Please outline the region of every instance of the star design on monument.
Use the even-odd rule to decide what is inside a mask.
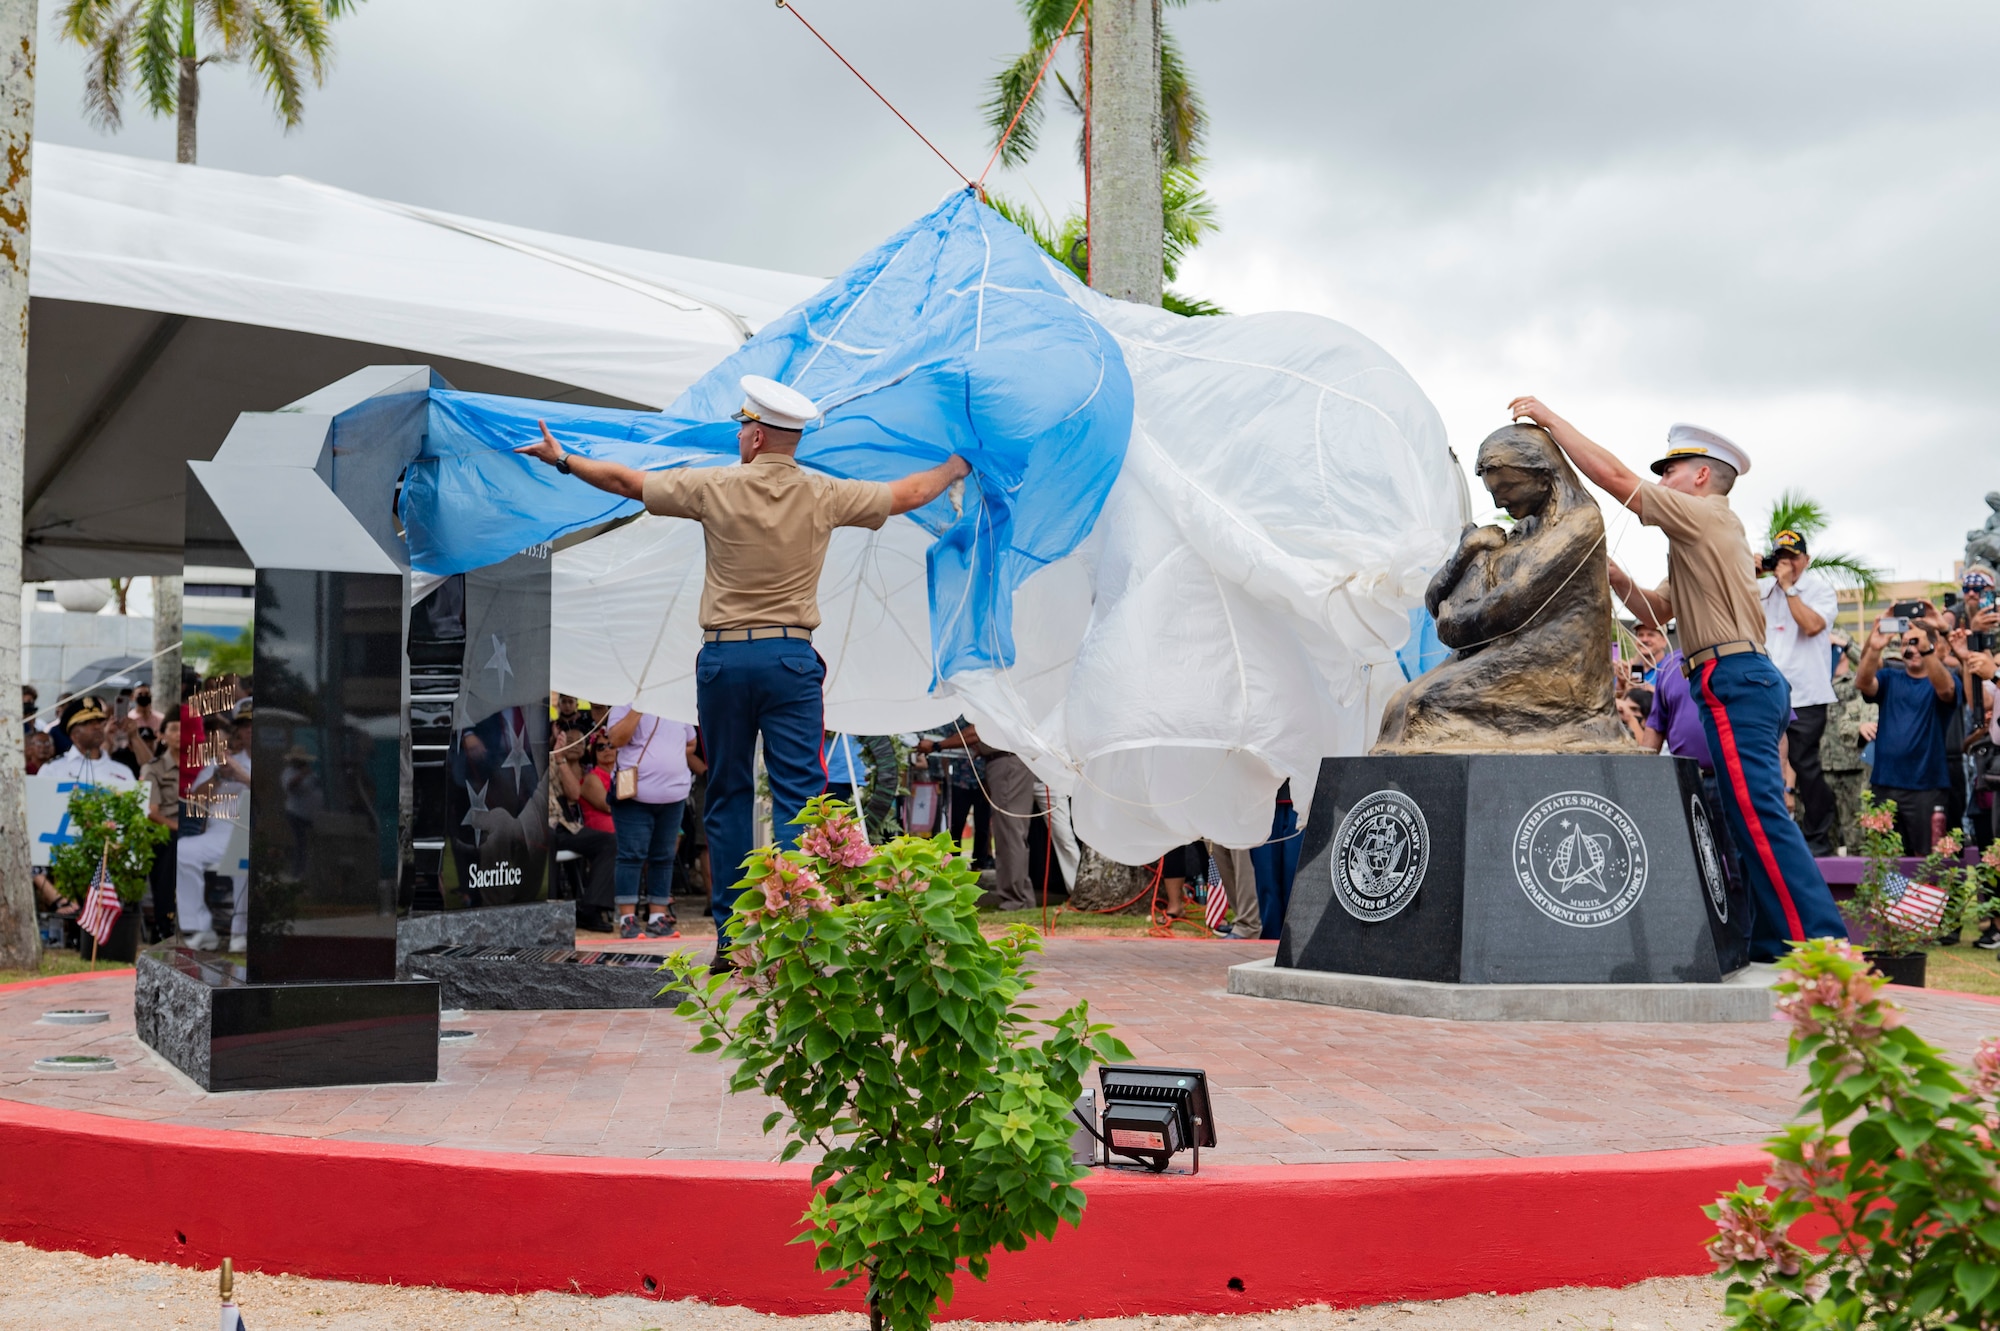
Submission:
[[[525,734],[525,722],[518,709],[510,709],[504,720],[503,726],[507,747],[507,754],[502,763],[503,770],[513,770],[517,793],[524,778],[522,772],[534,770]]]
[[[467,787],[470,803],[469,811],[461,821],[461,825],[472,825],[475,848],[479,847],[483,829],[474,821],[476,816],[490,812],[486,802],[486,795],[489,785],[482,785],[475,788],[468,783]]]
[[[496,633],[490,635],[491,645],[491,655],[481,670],[496,670],[501,677],[495,691],[504,692],[507,686],[507,679],[513,672],[507,656],[507,647],[501,636]]]

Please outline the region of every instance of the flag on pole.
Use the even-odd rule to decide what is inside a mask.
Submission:
[[[1218,863],[1212,854],[1208,857],[1206,875],[1206,900],[1205,923],[1212,932],[1222,932],[1228,908],[1226,893],[1221,886]]]
[[[1885,913],[1900,925],[1916,930],[1937,929],[1942,923],[1948,900],[1947,891],[1936,885],[1912,882],[1901,874],[1891,872],[1885,879],[1885,888],[1893,897]]]
[[[108,843],[86,897],[83,910],[78,918],[79,928],[89,934],[100,947],[106,942],[122,913],[122,904],[108,872]]]

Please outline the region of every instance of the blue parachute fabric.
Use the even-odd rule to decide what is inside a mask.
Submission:
[[[1406,681],[1414,679],[1440,664],[1451,655],[1452,649],[1443,644],[1437,633],[1434,620],[1423,606],[1419,605],[1408,612],[1411,628],[1409,639],[1397,651],[1397,660]]]
[[[510,452],[535,438],[539,418],[573,451],[649,470],[733,462],[741,376],[758,373],[797,388],[820,403],[825,417],[801,442],[800,462],[840,477],[889,481],[960,454],[974,467],[959,497],[948,493],[910,516],[936,537],[929,558],[931,624],[936,675],[1013,663],[1012,593],[1033,571],[1072,552],[1091,530],[1123,463],[1134,411],[1131,380],[1114,339],[1070,297],[1066,276],[1016,227],[965,191],[955,194],[748,341],[661,413],[632,412],[433,390],[427,443],[404,483],[402,510],[415,568],[437,574],[466,571],[637,508]]]

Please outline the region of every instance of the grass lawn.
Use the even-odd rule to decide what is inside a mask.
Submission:
[[[31,969],[14,969],[0,968],[0,984],[16,982],[27,979],[70,974],[87,971],[130,969],[130,962],[89,962],[78,954],[67,950],[43,950],[38,967]]]
[[[1077,937],[1138,937],[1146,934],[1151,924],[1146,915],[1119,914],[1101,915],[1071,911],[1052,904],[1048,909],[1048,931],[1054,935]],[[982,932],[992,935],[1011,925],[1026,924],[1040,931],[1043,926],[1043,911],[1038,908],[1032,910],[1004,911],[981,910],[979,916]],[[1174,936],[1178,938],[1203,939],[1214,937],[1201,923],[1198,904],[1190,903],[1191,917],[1175,928]]]
[[[1926,974],[1926,987],[2000,997],[2000,955],[1975,949],[1968,942],[1957,946],[1933,949],[1928,955]]]

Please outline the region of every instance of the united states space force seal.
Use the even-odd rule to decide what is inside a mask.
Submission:
[[[1638,903],[1646,885],[1648,861],[1644,840],[1632,818],[1616,803],[1592,792],[1572,791],[1550,795],[1529,808],[1513,839],[1513,867],[1517,880],[1532,904],[1549,918],[1577,929],[1599,927],[1618,921]]]
[[[1431,841],[1425,817],[1416,802],[1398,790],[1381,790],[1365,796],[1350,809],[1335,835],[1332,851],[1334,890],[1345,911],[1363,922],[1379,922],[1397,915],[1413,900],[1424,879],[1430,857]]]
[[[1705,887],[1719,920],[1725,924],[1728,920],[1727,882],[1721,858],[1705,802],[1698,793],[1689,793],[1689,814],[1700,870]]]

